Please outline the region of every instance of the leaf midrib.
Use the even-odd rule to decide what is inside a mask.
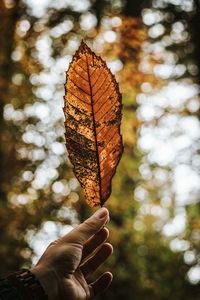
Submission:
[[[96,151],[96,155],[98,170],[99,182],[100,188],[99,192],[101,208],[103,206],[102,191],[101,174],[100,166],[99,155],[98,148],[97,135],[96,128],[95,117],[93,104],[94,104],[93,100],[92,87],[90,79],[89,67],[87,55],[86,58],[87,68],[88,80],[90,91],[91,105],[92,109],[93,125],[94,133],[95,143]]]

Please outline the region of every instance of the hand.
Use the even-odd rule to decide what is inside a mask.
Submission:
[[[99,266],[105,262],[108,257],[112,254],[113,250],[112,246],[108,243],[104,243],[108,237],[108,230],[104,227],[109,220],[109,214],[107,208],[101,208],[93,215],[83,223],[78,226],[69,233],[50,244],[40,259],[37,265],[30,270],[39,280],[47,294],[50,300],[60,300],[64,299],[77,300],[84,300],[92,298],[106,289],[110,284],[112,280],[112,274],[106,271],[101,277],[91,284],[87,285],[86,278],[94,272]],[[91,257],[84,261],[83,261],[86,257],[94,252],[101,244],[100,249]]]

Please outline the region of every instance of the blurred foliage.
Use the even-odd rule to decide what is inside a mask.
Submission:
[[[48,6],[35,6],[39,10],[34,12],[29,1],[3,0],[0,4],[1,29],[0,40],[0,79],[1,137],[0,152],[1,156],[0,211],[0,258],[4,262],[1,266],[0,275],[3,276],[24,266],[29,267],[35,250],[32,243],[37,232],[42,230],[48,220],[62,226],[82,222],[94,211],[83,202],[81,191],[73,175],[64,146],[64,128],[62,111],[65,79],[64,73],[73,54],[82,39],[112,65],[113,61],[118,66],[115,71],[123,97],[123,110],[122,131],[125,149],[123,156],[112,184],[112,194],[107,203],[111,218],[110,225],[110,241],[114,247],[114,254],[103,269],[112,271],[115,279],[108,291],[97,299],[162,299],[199,299],[198,279],[193,286],[187,279],[191,267],[198,266],[200,233],[199,210],[199,196],[195,194],[192,202],[177,206],[177,196],[173,188],[174,172],[176,164],[186,164],[198,170],[199,152],[199,143],[196,139],[191,147],[182,151],[190,154],[180,162],[182,152],[178,152],[173,162],[165,165],[150,159],[151,155],[141,147],[141,139],[147,130],[159,130],[161,122],[168,129],[165,117],[171,116],[199,118],[198,94],[185,100],[184,105],[174,106],[169,103],[162,109],[155,106],[160,113],[149,120],[143,117],[142,110],[149,101],[153,103],[153,97],[161,91],[166,95],[168,85],[178,83],[182,90],[186,85],[197,89],[199,60],[198,21],[197,8],[194,1],[166,1],[162,0],[146,1],[99,1],[49,2]],[[172,223],[180,211],[187,215],[186,227],[179,233],[169,236],[163,233],[166,226]],[[173,251],[171,244],[174,240],[189,242],[189,247]],[[175,127],[170,136],[175,139],[180,133],[180,129]],[[195,259],[188,262],[183,258],[190,253],[195,253]],[[195,101],[197,109],[190,105]]]

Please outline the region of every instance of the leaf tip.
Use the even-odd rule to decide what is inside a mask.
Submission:
[[[91,52],[91,50],[83,40],[82,39],[79,49],[77,50],[83,53],[86,52]]]

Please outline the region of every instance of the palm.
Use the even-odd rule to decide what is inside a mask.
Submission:
[[[94,284],[88,285],[86,279],[105,261],[112,252],[112,246],[109,244],[103,244],[102,246],[93,256],[86,260],[87,256],[91,255],[108,237],[108,230],[104,228],[91,238],[82,246],[80,244],[76,244],[68,245],[63,251],[63,255],[60,254],[59,259],[56,263],[57,267],[57,272],[62,275],[62,279],[59,285],[60,293],[60,299],[83,300],[91,298],[95,293],[94,288],[98,288]]]
[[[82,256],[82,250],[79,245],[74,245],[73,248],[75,249],[69,249],[69,253],[73,253],[70,260],[66,260],[64,264],[62,264],[61,268],[60,273],[62,273],[63,280],[60,286],[60,299],[66,300],[64,299],[68,298],[66,299],[81,300],[86,300],[90,292],[89,287],[79,265],[80,265]],[[68,270],[67,274],[66,275],[66,270]],[[67,250],[65,254],[67,254],[68,251]],[[66,255],[66,257],[70,256]]]
[[[80,267],[75,273],[75,274],[71,276],[71,278],[64,279],[63,282],[63,292],[61,289],[61,295],[60,299],[66,300],[67,297],[67,299],[80,300],[84,300],[88,298],[88,296],[90,293],[89,287],[80,269]]]

